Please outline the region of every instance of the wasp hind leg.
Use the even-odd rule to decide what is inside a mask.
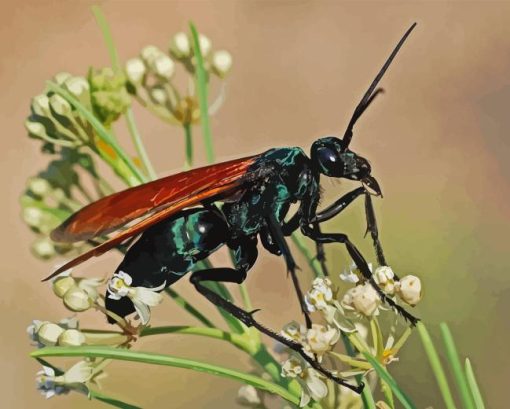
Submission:
[[[336,376],[326,369],[321,366],[317,361],[306,354],[302,345],[283,336],[261,324],[252,316],[257,310],[249,312],[237,306],[203,285],[203,282],[207,281],[241,283],[246,279],[246,272],[242,268],[238,270],[231,268],[213,268],[197,271],[191,274],[190,281],[195,287],[197,291],[215,305],[220,307],[231,314],[248,327],[254,327],[262,333],[283,344],[297,353],[316,370],[328,378],[359,393],[361,392],[363,385],[358,386],[352,385],[345,380]]]

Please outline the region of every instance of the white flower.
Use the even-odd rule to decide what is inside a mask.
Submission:
[[[299,406],[302,407],[306,406],[310,401],[311,398],[315,401],[319,401],[327,396],[328,390],[326,383],[321,379],[321,375],[315,369],[311,368],[306,368],[303,372],[302,376],[298,380],[302,388],[301,397]]]
[[[393,295],[395,290],[395,284],[394,277],[395,275],[391,267],[387,266],[380,266],[375,270],[374,275],[374,280],[381,288],[386,294]]]
[[[292,321],[284,326],[280,334],[291,340],[298,342],[301,342],[306,331],[305,326],[301,325],[295,321]]]
[[[63,298],[66,292],[71,288],[76,285],[74,278],[68,275],[58,275],[52,282],[52,288],[54,292],[59,298]]]
[[[56,377],[55,372],[52,367],[43,366],[43,369],[37,373],[36,381],[37,383],[37,389],[48,399],[56,395],[65,394],[69,392],[68,388],[55,382]]]
[[[408,275],[404,277],[399,281],[395,285],[395,290],[399,297],[405,302],[414,307],[421,299],[422,293],[422,289],[421,280],[417,277],[412,275]]]
[[[316,278],[312,283],[312,289],[305,294],[305,303],[309,312],[313,312],[319,310],[323,310],[332,302],[333,298],[332,283],[328,278]]]
[[[253,407],[257,407],[261,404],[261,400],[257,391],[253,386],[249,385],[244,385],[238,390],[237,401],[238,403],[243,406]]]
[[[297,358],[293,357],[291,357],[283,363],[282,368],[281,374],[283,377],[290,378],[295,378],[301,375],[303,371],[303,369],[301,365],[301,363]]]
[[[87,383],[92,380],[92,378],[98,375],[94,373],[94,367],[90,362],[80,361],[74,365],[62,375],[56,376],[55,370],[51,367],[43,366],[43,370],[39,371],[36,378],[38,390],[47,398],[51,398],[53,396],[67,393],[71,390],[76,390],[82,392],[87,392],[86,382]]]
[[[215,52],[212,57],[212,67],[214,71],[220,78],[224,78],[230,70],[232,65],[232,56],[228,51],[224,50],[220,50]]]
[[[166,285],[166,281],[158,287],[151,288],[143,287],[132,287],[132,277],[128,274],[120,270],[119,272],[115,273],[111,280],[109,281],[107,289],[108,293],[108,298],[115,300],[119,300],[123,297],[128,297],[133,302],[135,309],[144,325],[147,324],[150,318],[150,308],[161,303],[163,298],[159,291],[163,290]]]
[[[299,406],[302,407],[307,405],[311,400],[319,401],[327,395],[328,391],[326,383],[321,378],[322,376],[314,369],[310,367],[303,367],[298,359],[294,357],[292,357],[283,363],[281,376],[296,379],[302,388],[301,397]]]
[[[359,282],[360,280],[360,276],[362,277],[363,275],[357,266],[354,262],[352,262],[348,269],[344,270],[344,272],[340,274],[340,279],[346,282],[355,284]],[[371,273],[372,271],[372,264],[368,262],[368,267],[370,271]]]
[[[141,83],[146,71],[145,66],[143,62],[140,58],[132,58],[127,61],[125,67],[126,74],[129,80],[132,84],[137,85]]]
[[[319,362],[320,362],[324,354],[332,349],[339,339],[340,335],[340,331],[338,329],[328,326],[321,325],[317,324],[313,324],[311,328],[307,330],[306,336],[306,340],[305,349],[309,352],[316,355]]]
[[[345,309],[358,312],[368,317],[378,314],[378,307],[380,306],[381,302],[380,298],[375,289],[368,283],[356,286],[347,291],[342,300],[341,304]]]

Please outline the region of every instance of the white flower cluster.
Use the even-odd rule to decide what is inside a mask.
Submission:
[[[108,293],[108,298],[115,300],[119,300],[123,297],[128,297],[133,303],[143,325],[146,325],[150,319],[150,308],[161,303],[163,298],[159,292],[163,290],[166,285],[166,281],[159,286],[154,288],[140,287],[132,287],[132,277],[128,274],[122,271],[116,272],[108,283],[107,289]]]
[[[52,282],[52,287],[55,294],[63,300],[65,306],[70,310],[76,312],[86,311],[94,305],[99,296],[98,287],[104,284],[104,280],[97,278],[78,278],[71,276],[71,270],[68,270],[55,278]]]
[[[173,80],[177,69],[177,64],[181,64],[188,74],[194,77],[197,63],[192,44],[192,38],[184,32],[179,32],[173,36],[167,53],[154,45],[144,46],[139,56],[126,61],[125,72],[129,82],[129,92],[153,113],[167,122],[178,125],[188,125],[192,123],[198,123],[200,117],[198,101],[192,79],[189,80],[189,86],[186,92],[179,92]],[[222,81],[232,69],[232,56],[228,51],[224,50],[213,51],[211,40],[203,34],[199,34],[199,44],[203,60],[203,65],[207,75],[215,75]],[[209,114],[213,114],[221,104],[223,100],[223,93],[209,106]]]
[[[28,325],[27,332],[31,340],[39,347],[60,345],[58,346],[79,346],[86,343],[86,337],[78,328],[78,320],[75,318],[68,318],[56,323],[45,321],[34,320],[31,325]]]

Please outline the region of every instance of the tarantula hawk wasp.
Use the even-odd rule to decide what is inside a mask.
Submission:
[[[320,224],[339,214],[358,197],[364,196],[368,230],[371,234],[379,263],[386,264],[378,237],[378,233],[371,195],[382,196],[378,182],[372,175],[369,162],[349,149],[355,123],[382,90],[377,85],[406,39],[414,28],[416,22],[405,33],[356,107],[342,139],[331,136],[320,138],[312,144],[310,157],[299,147],[274,148],[260,154],[196,169],[170,176],[116,193],[90,204],[71,216],[50,234],[54,241],[71,242],[86,240],[118,230],[130,222],[144,218],[97,246],[57,269],[48,279],[94,256],[98,256],[140,234],[140,238],[128,250],[115,272],[130,276],[133,285],[161,289],[171,285],[193,269],[197,262],[206,258],[224,244],[233,251],[235,266],[205,269],[191,273],[190,280],[198,292],[211,302],[227,311],[249,327],[254,327],[300,354],[311,366],[327,377],[358,392],[364,387],[352,385],[324,368],[313,358],[304,353],[302,345],[286,338],[260,324],[253,316],[253,312],[245,311],[203,285],[204,281],[242,283],[257,259],[257,242],[259,238],[265,250],[277,255],[283,255],[294,284],[307,325],[311,324],[296,275],[296,266],[285,238],[298,229],[320,247],[327,243],[340,243],[346,246],[348,253],[365,278],[376,289],[382,300],[413,324],[418,320],[387,296],[376,284],[365,259],[345,233],[321,233]],[[361,182],[361,186],[348,193],[322,211],[318,211],[320,175],[335,178],[344,178]],[[106,308],[122,317],[136,311],[129,297],[106,297]],[[300,204],[297,213],[286,219],[291,203]]]

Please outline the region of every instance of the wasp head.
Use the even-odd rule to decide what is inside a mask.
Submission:
[[[368,161],[347,148],[341,139],[331,136],[318,139],[313,144],[311,150],[311,156],[313,165],[317,171],[329,177],[343,178],[360,181],[368,188],[377,195],[381,196],[381,190],[375,178],[371,176],[371,167]]]

